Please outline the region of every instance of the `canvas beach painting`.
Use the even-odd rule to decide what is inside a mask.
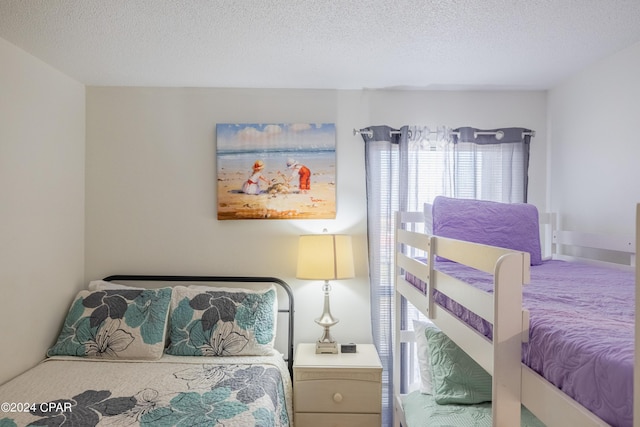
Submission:
[[[299,124],[216,124],[217,180],[217,216],[219,220],[248,219],[333,219],[336,215],[336,137],[335,124],[323,123]]]

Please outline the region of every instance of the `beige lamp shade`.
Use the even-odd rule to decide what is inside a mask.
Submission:
[[[300,236],[299,243],[298,260],[296,277],[300,279],[313,280],[329,280],[353,278],[355,276],[354,269],[352,243],[351,236],[347,235],[323,234],[305,235]]]

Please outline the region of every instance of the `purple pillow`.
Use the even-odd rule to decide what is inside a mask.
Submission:
[[[433,224],[433,235],[446,237],[526,252],[530,253],[531,265],[542,265],[541,248],[539,230],[538,210],[535,206],[524,203],[503,203],[479,200],[459,199],[437,196],[434,201],[432,208]]]

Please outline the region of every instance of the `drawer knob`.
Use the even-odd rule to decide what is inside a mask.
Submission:
[[[335,393],[333,396],[333,401],[337,403],[340,403],[343,399],[343,398],[342,394],[338,393]]]

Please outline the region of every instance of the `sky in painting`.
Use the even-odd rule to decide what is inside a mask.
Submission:
[[[217,124],[216,128],[217,136],[217,152],[238,152],[274,150],[278,151],[299,150],[335,150],[335,124],[321,123],[303,124]]]

